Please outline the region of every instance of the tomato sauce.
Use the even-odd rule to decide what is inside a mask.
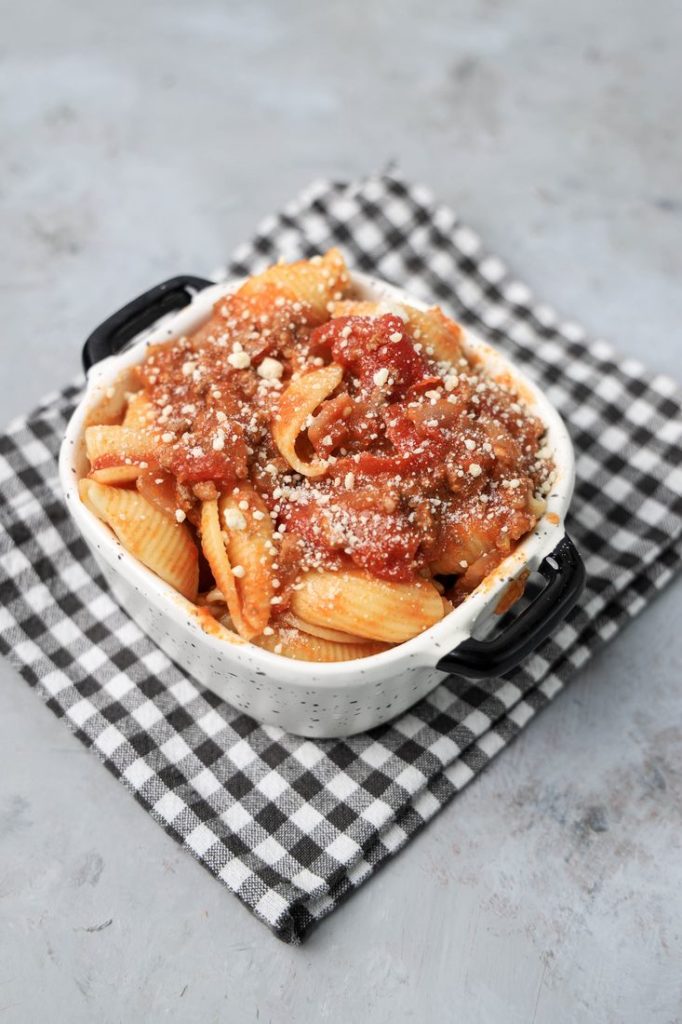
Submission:
[[[405,331],[403,319],[395,315],[389,314],[376,318],[352,316],[338,318],[316,329],[311,335],[311,349],[330,349],[333,361],[345,367],[358,382],[361,388],[368,392],[377,387],[377,375],[386,376],[387,393],[396,397],[404,395],[411,386],[438,380],[429,371],[429,364],[416,350],[413,342]]]
[[[408,580],[436,574],[454,578],[453,600],[459,600],[535,525],[551,480],[551,464],[542,443],[543,425],[522,405],[509,382],[497,382],[486,376],[475,362],[458,352],[455,363],[439,358],[400,315],[342,316],[320,323],[319,313],[270,289],[220,300],[210,320],[193,336],[152,348],[137,377],[154,410],[149,429],[155,437],[155,468],[174,477],[182,506],[191,520],[208,484],[221,493],[249,480],[262,497],[272,519],[283,567],[282,609],[286,608],[287,592],[301,572],[317,568],[337,569],[353,565],[385,580]],[[288,383],[330,362],[343,367],[342,384],[309,416],[299,442],[325,464],[324,474],[311,479],[295,473],[278,452],[271,426]]]

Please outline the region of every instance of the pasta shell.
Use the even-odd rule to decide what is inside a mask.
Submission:
[[[149,426],[154,419],[154,406],[143,390],[130,397],[122,425],[127,428],[134,429],[140,429]]]
[[[85,433],[86,454],[93,470],[143,463],[149,464],[154,462],[156,444],[152,435],[148,432],[115,425],[98,425],[86,428]]]
[[[396,315],[407,321],[407,307],[400,303],[389,300],[346,300],[332,302],[330,308],[331,318],[354,316],[370,317],[374,318],[388,314]]]
[[[263,285],[274,286],[292,300],[307,304],[319,318],[325,319],[328,315],[328,304],[347,289],[349,282],[348,270],[339,249],[330,249],[324,256],[306,260],[302,260],[289,264],[277,264],[248,281],[240,290],[241,294],[247,295],[258,291]]]
[[[291,608],[304,622],[336,629],[346,633],[392,643],[399,643],[417,635],[441,619],[444,613],[442,598],[433,584],[425,580],[412,583],[398,583],[381,580],[359,571],[350,570],[337,572],[310,572],[304,576],[301,589],[294,591]]]
[[[445,538],[438,558],[430,564],[431,573],[443,575],[460,574],[476,561],[490,549],[491,542],[484,532],[475,530],[475,524],[469,523],[466,529],[462,529],[452,536]]]
[[[89,478],[99,483],[107,485],[121,485],[129,483],[137,479],[137,478],[142,471],[139,466],[131,465],[132,466],[122,465],[90,471]]]
[[[177,488],[175,478],[171,475],[156,470],[151,472],[139,472],[136,483],[138,492],[149,502],[168,514],[174,516],[178,503]]]
[[[225,548],[220,524],[218,503],[217,499],[201,503],[200,534],[203,553],[210,566],[217,587],[221,592],[235,621],[239,634],[246,636],[248,631],[240,616],[240,603],[236,588],[236,584]]]
[[[218,620],[212,608],[199,605],[195,611],[196,618],[202,628],[207,634],[230,643],[243,644],[245,640],[230,628]]]
[[[93,425],[106,425],[121,424],[130,394],[139,385],[136,380],[135,369],[131,367],[120,374],[114,383],[88,411],[85,422],[86,427]]]
[[[392,312],[405,319],[415,340],[420,342],[429,355],[439,361],[445,361],[455,364],[462,356],[462,329],[457,323],[446,316],[439,307],[433,307],[423,312],[411,306],[392,302],[385,302],[342,300],[331,304],[331,317],[360,316],[378,317]]]
[[[222,593],[237,631],[244,639],[250,639],[258,633],[254,630],[243,616],[241,599],[237,589],[237,583],[227,554],[220,523],[218,500],[202,502],[200,525],[200,532],[202,548],[218,588]]]
[[[423,312],[407,305],[408,323],[412,334],[422,345],[427,355],[439,361],[443,361],[455,364],[462,356],[462,329],[456,322],[446,316],[437,305]]]
[[[198,551],[188,528],[149,503],[136,491],[102,485],[90,479],[84,479],[78,484],[81,498],[90,510],[111,528],[125,548],[135,557],[190,601],[196,600],[198,585]]]
[[[232,567],[241,566],[241,573],[236,579],[236,589],[240,604],[241,615],[253,635],[261,633],[269,621],[271,609],[271,599],[274,594],[272,562],[274,553],[272,521],[267,508],[258,494],[248,485],[242,485],[236,494],[232,493],[222,496],[219,501],[220,523],[226,539],[227,556]]]
[[[259,646],[274,653],[297,660],[328,663],[359,659],[386,650],[388,645],[374,642],[356,643],[340,643],[321,638],[293,628],[282,628],[271,636],[260,636],[254,642]]]
[[[309,415],[331,394],[340,383],[343,377],[343,368],[333,363],[303,375],[291,383],[282,394],[272,428],[272,433],[279,451],[293,469],[307,477],[315,477],[323,475],[327,470],[327,463],[315,456],[308,462],[297,453],[297,444]]]
[[[319,638],[339,643],[370,643],[369,638],[358,636],[354,636],[337,630],[307,622],[305,622],[293,613],[289,612],[283,617],[287,625]]]

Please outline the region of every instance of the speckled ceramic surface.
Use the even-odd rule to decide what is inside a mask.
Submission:
[[[526,568],[535,569],[560,541],[574,483],[574,461],[571,443],[560,416],[535,385],[494,348],[466,329],[465,346],[480,357],[490,375],[511,374],[527,404],[547,427],[547,444],[552,450],[557,473],[544,516],[535,529],[459,608],[422,634],[387,651],[362,660],[332,664],[298,662],[262,650],[250,644],[232,644],[204,633],[191,605],[125,551],[113,534],[82,505],[77,494],[77,481],[87,470],[83,439],[84,417],[124,368],[139,361],[148,345],[192,332],[209,314],[215,299],[237,287],[238,281],[214,286],[198,294],[186,309],[164,320],[123,353],[100,362],[89,372],[87,389],[67,428],[60,459],[60,476],[68,507],[118,601],[169,656],[223,699],[258,720],[303,735],[321,737],[345,736],[364,731],[391,719],[425,696],[444,676],[434,665],[488,620],[507,583]],[[403,291],[369,276],[355,273],[354,282],[363,296],[405,301],[422,309],[426,305]]]

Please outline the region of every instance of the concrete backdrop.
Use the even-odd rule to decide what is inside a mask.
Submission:
[[[389,3],[225,2],[46,0],[23,4],[0,0],[0,394],[4,419],[19,413],[78,371],[80,346],[91,327],[133,294],[176,272],[209,272],[271,211],[316,176],[344,177],[375,170],[392,158],[455,207],[543,298],[659,371],[682,376],[680,51],[682,7],[673,0],[615,0],[562,2],[479,0]],[[152,822],[3,662],[0,666],[0,1021],[157,1021],[465,1021],[469,1024],[675,1023],[682,1020],[682,781],[680,585],[679,581],[588,668],[494,765],[397,859],[318,930],[302,950],[282,946]]]

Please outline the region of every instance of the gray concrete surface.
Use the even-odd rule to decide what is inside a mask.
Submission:
[[[543,3],[539,0],[360,4],[177,2],[58,0],[21,4],[0,0],[1,409],[7,419],[76,372],[82,339],[92,325],[135,292],[177,271],[209,271],[271,210],[317,175],[357,175],[394,159],[454,205],[544,298],[655,368],[680,377],[682,156],[679,110],[682,9],[674,0]],[[680,586],[679,581],[590,666],[488,771],[397,859],[318,930],[303,949],[285,948],[160,831],[3,662],[0,666],[0,1022],[246,1021],[463,1021],[469,1024],[679,1023],[682,1019],[682,779]]]

